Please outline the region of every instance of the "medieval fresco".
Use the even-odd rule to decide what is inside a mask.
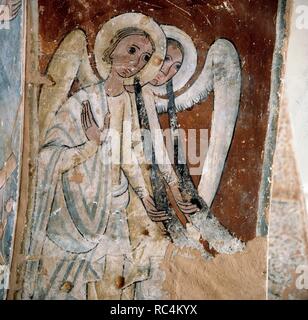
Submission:
[[[261,276],[257,280],[258,298],[265,294],[266,245],[261,235],[266,236],[267,222],[262,215],[260,232],[260,212],[263,160],[269,112],[270,78],[275,40],[277,4],[266,1],[246,4],[233,1],[133,1],[112,1],[34,0],[27,6],[32,38],[29,42],[27,110],[31,110],[29,121],[30,130],[25,142],[30,145],[30,182],[26,199],[25,215],[20,232],[22,239],[17,245],[18,258],[17,263],[19,284],[13,289],[19,299],[92,299],[96,300],[111,299],[135,300],[180,298],[189,287],[183,287],[181,293],[170,292],[170,279],[178,277],[178,284],[183,274],[177,274],[185,264],[185,259],[196,260],[200,271],[221,256],[233,267],[251,254]],[[271,23],[255,27],[260,16]],[[200,288],[197,298],[206,297]]]
[[[21,152],[22,124],[22,66],[23,30],[21,1],[6,1],[0,0],[0,40],[1,44],[0,59],[0,106],[1,110],[0,123],[0,300],[4,299],[8,288],[8,281],[13,245],[14,229],[17,211],[19,184],[19,165]]]

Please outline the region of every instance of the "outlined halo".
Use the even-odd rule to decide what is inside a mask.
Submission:
[[[134,77],[138,76],[142,85],[146,84],[154,78],[161,68],[165,57],[166,49],[166,37],[160,26],[150,17],[139,13],[126,13],[115,17],[106,22],[98,33],[96,38],[94,50],[96,65],[98,71],[101,77],[105,80],[107,79],[111,68],[111,64],[104,60],[103,55],[105,51],[111,44],[113,39],[118,31],[131,27],[137,28],[144,31],[149,35],[155,46],[155,50],[149,61],[141,71],[136,75],[124,80],[124,85],[134,85]]]
[[[197,65],[197,61],[198,57],[196,48],[190,36],[180,29],[174,26],[168,25],[161,25],[161,27],[164,32],[166,37],[178,41],[182,46],[184,51],[184,55],[182,65],[180,69],[173,78],[173,87],[175,92],[183,88],[189,81],[192,77],[196,71]],[[149,85],[154,93],[158,95],[166,95],[166,84],[159,86]]]

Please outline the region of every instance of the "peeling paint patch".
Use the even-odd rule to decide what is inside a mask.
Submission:
[[[266,238],[259,237],[249,242],[245,250],[232,255],[224,254],[219,255],[209,261],[205,261],[198,251],[190,251],[190,257],[187,257],[187,251],[182,251],[177,250],[176,255],[169,255],[162,264],[161,268],[165,271],[166,277],[163,287],[168,294],[168,298],[175,300],[199,300],[222,299],[232,299],[238,300],[245,299],[260,300],[266,298],[266,266],[267,262],[266,253],[267,242]]]

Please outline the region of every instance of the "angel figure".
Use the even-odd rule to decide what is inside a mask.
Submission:
[[[150,83],[142,88],[142,97],[137,98],[137,102],[143,100],[145,110],[141,110],[142,118],[146,117],[153,136],[154,154],[158,164],[152,166],[157,168],[163,181],[159,183],[159,173],[154,174],[153,184],[160,194],[164,184],[170,189],[178,207],[183,214],[181,218],[193,228],[189,230],[195,238],[201,242],[207,241],[210,248],[217,252],[226,253],[236,252],[243,249],[243,244],[229,233],[219,222],[209,210],[218,188],[235,127],[239,106],[241,83],[241,76],[239,58],[235,48],[230,42],[224,39],[219,39],[211,46],[207,55],[205,64],[198,78],[187,91],[175,98],[175,92],[183,88],[195,73],[197,64],[197,54],[196,49],[190,37],[181,30],[173,26],[162,26],[167,38],[167,54],[163,65],[159,73]],[[180,141],[176,113],[192,107],[197,103],[205,99],[213,89],[215,97],[210,140],[200,184],[197,191],[192,181],[185,161],[185,157]],[[175,142],[175,173],[168,157],[164,143],[162,134],[158,134],[161,128],[157,114],[168,111],[171,131]],[[167,229],[172,233],[170,237],[184,245],[192,245],[187,241],[191,237],[184,230],[184,243],[182,236],[178,237],[183,231],[178,226],[167,223]],[[165,202],[164,209],[167,205],[166,198],[159,195],[154,198]],[[165,163],[159,163],[161,158]],[[162,98],[166,94],[168,99]]]
[[[125,90],[125,85],[133,84],[137,76],[143,85],[153,79],[162,66],[166,48],[166,40],[163,31],[151,18],[139,13],[126,13],[113,18],[107,22],[97,34],[94,51],[97,71],[102,80],[95,76],[88,58],[86,34],[78,28],[66,36],[55,53],[46,73],[54,82],[53,86],[43,85],[39,103],[40,147],[37,163],[35,201],[28,236],[26,272],[23,297],[27,299],[86,299],[86,284],[101,280],[108,292],[106,298],[115,299],[133,299],[135,295],[134,284],[148,278],[147,270],[134,264],[132,257],[126,213],[126,209],[130,201],[128,189],[129,184],[139,197],[150,218],[157,223],[169,219],[165,212],[157,210],[145,182],[134,151],[134,144],[129,135],[131,123],[131,102],[129,94]],[[69,98],[69,93],[76,78],[83,88]]]

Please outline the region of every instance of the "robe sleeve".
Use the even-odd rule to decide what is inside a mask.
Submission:
[[[139,156],[137,149],[135,151],[134,142],[132,138],[133,132],[132,133],[133,126],[133,122],[131,105],[126,105],[124,108],[122,134],[122,152],[121,167],[129,182],[132,187],[138,196],[138,197],[142,199],[150,194],[146,184],[142,170],[141,165],[138,160]]]
[[[90,158],[95,155],[98,149],[98,145],[96,142],[92,141],[88,141],[82,145],[75,147],[70,148],[66,147],[64,149],[59,160],[60,162],[60,173],[62,173],[71,169],[81,164],[86,161]]]
[[[44,144],[42,145],[37,158],[36,186],[34,207],[31,217],[31,224],[29,239],[26,244],[27,259],[25,275],[25,284],[23,294],[25,298],[31,297],[33,295],[35,284],[43,247],[46,236],[46,231],[57,184],[62,173],[87,160],[97,152],[98,146],[95,142],[87,140],[83,131],[79,117],[81,106],[71,99],[63,107],[64,110],[57,113],[53,122],[46,132]]]
[[[138,196],[138,197],[142,199],[149,195],[149,192],[147,188],[145,180],[143,176],[143,173],[139,164],[136,156],[133,149],[131,149],[132,151],[130,156],[131,158],[131,163],[128,163],[122,164],[122,169],[130,184]],[[125,156],[123,153],[123,161]]]

